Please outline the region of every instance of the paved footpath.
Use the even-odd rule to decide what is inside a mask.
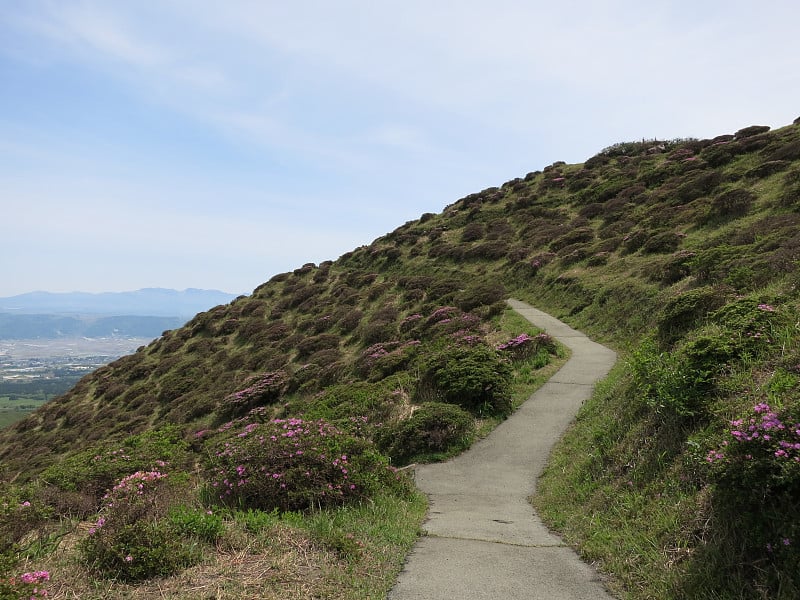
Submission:
[[[418,466],[415,472],[416,484],[430,499],[429,517],[423,526],[425,534],[414,547],[396,584],[388,596],[389,600],[476,600],[480,599],[571,600],[612,599],[597,573],[542,524],[529,502],[553,445],[561,436],[583,403],[591,394],[595,383],[606,375],[616,360],[616,354],[552,317],[522,302],[509,300],[511,307],[572,350],[571,359],[508,419],[465,453],[447,462]]]

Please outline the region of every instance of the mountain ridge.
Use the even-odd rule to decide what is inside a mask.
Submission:
[[[166,288],[142,288],[137,290],[121,292],[58,292],[36,291],[0,298],[0,312],[23,314],[67,314],[90,315],[137,316],[183,317],[189,318],[200,312],[220,304],[225,304],[234,299],[237,295],[216,290],[189,288],[182,290]]]

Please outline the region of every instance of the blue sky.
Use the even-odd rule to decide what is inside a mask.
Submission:
[[[579,163],[612,143],[646,138],[711,137],[754,124],[785,126],[800,115],[800,5],[795,1],[483,1],[438,2],[434,0],[337,1],[73,0],[0,1],[0,297],[31,291],[122,291],[146,287],[209,288],[245,294],[276,273],[339,256],[427,212],[438,212],[459,198],[561,160]]]

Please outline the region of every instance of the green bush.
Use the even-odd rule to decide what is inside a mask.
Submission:
[[[41,475],[42,480],[63,490],[71,492],[80,491],[99,500],[103,493],[122,477],[134,471],[147,471],[167,467],[179,467],[185,464],[189,456],[189,445],[183,437],[181,429],[176,426],[166,426],[159,429],[149,431],[129,437],[117,444],[101,444],[75,454],[48,468]]]
[[[645,340],[630,354],[629,365],[634,383],[650,407],[667,418],[674,416],[682,417],[692,417],[702,413],[706,405],[708,388],[711,380],[708,372],[693,370],[686,356],[678,352],[661,352],[652,340]]]
[[[166,474],[156,471],[137,471],[119,481],[104,498],[104,504],[94,525],[89,531],[89,535],[80,543],[80,550],[85,564],[102,577],[134,582],[159,576],[171,575],[192,564],[199,558],[196,548],[186,542],[174,528],[166,517],[175,500],[176,491],[171,490]]]
[[[511,386],[512,370],[508,360],[482,342],[475,345],[462,345],[446,344],[437,350],[422,356],[420,363],[420,379],[417,392],[417,397],[425,400],[429,399],[452,403],[479,414],[509,414],[511,410]]]
[[[180,535],[198,539],[208,543],[215,543],[224,531],[224,522],[222,517],[210,510],[204,508],[192,507],[181,504],[171,508],[168,514],[168,520],[174,530]]]
[[[377,436],[377,446],[398,465],[429,458],[453,455],[470,446],[475,436],[475,422],[471,415],[456,405],[436,402],[428,402],[419,406],[409,418],[383,427]]]
[[[692,328],[702,323],[709,314],[723,305],[725,300],[724,292],[716,288],[708,287],[702,287],[681,294],[673,298],[666,303],[658,320],[658,337],[663,344],[668,345],[675,341]]]

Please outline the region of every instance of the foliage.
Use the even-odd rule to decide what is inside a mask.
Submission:
[[[421,376],[417,394],[420,398],[435,398],[445,402],[452,403],[479,414],[508,414],[511,409],[510,387],[512,371],[509,362],[495,350],[484,343],[477,343],[473,345],[447,344],[421,358],[420,365]]]
[[[85,563],[101,577],[120,579],[126,581],[136,581],[172,574],[196,561],[198,557],[194,548],[178,535],[167,518],[170,506],[174,501],[169,493],[165,493],[168,486],[167,475],[158,471],[137,471],[119,481],[104,498],[104,504],[95,523],[81,544],[81,550]]]
[[[48,571],[42,571],[26,572],[18,575],[5,577],[2,576],[2,570],[0,570],[0,600],[35,600],[39,598],[46,598],[48,595],[48,590],[43,585],[50,580],[50,575]]]
[[[710,449],[705,459],[714,466],[714,478],[727,493],[734,496],[744,495],[756,505],[764,502],[765,498],[778,494],[785,494],[795,497],[800,493],[800,415],[796,411],[797,406],[787,410],[777,411],[765,402],[759,402],[746,414],[730,421],[728,434],[717,449]]]
[[[129,437],[118,444],[101,444],[73,455],[47,469],[42,475],[43,480],[65,491],[73,491],[80,490],[98,499],[113,483],[126,475],[136,471],[147,471],[163,468],[169,465],[177,468],[187,460],[189,446],[183,437],[183,433],[177,426],[166,426]]]
[[[317,507],[339,506],[372,495],[382,485],[390,485],[395,478],[384,461],[365,440],[346,434],[323,420],[309,421],[297,418],[271,420],[265,423],[251,423],[215,442],[208,460],[207,472],[211,487],[215,490],[219,502],[228,506],[266,510],[278,509],[283,511],[302,510]]]
[[[456,405],[437,402],[426,402],[417,407],[410,417],[384,427],[378,432],[377,445],[383,451],[397,464],[401,464],[428,459],[433,456],[450,456],[470,446],[475,434],[475,424],[472,416]]]
[[[274,418],[324,419],[365,452],[346,452],[352,470],[370,474],[369,484],[380,488],[384,481],[392,501],[406,502],[405,490],[389,471],[354,468],[362,456],[366,465],[381,463],[370,440],[402,426],[402,420],[420,414],[419,403],[447,401],[473,417],[474,424],[497,423],[509,409],[492,395],[502,386],[506,367],[532,379],[530,367],[549,357],[525,342],[498,349],[524,330],[520,326],[499,331],[497,317],[507,295],[529,302],[616,347],[626,368],[612,394],[592,401],[576,424],[553,479],[566,481],[554,504],[570,516],[560,522],[585,556],[617,574],[631,598],[796,597],[800,533],[792,499],[774,482],[756,511],[738,502],[747,494],[726,493],[721,473],[705,461],[729,437],[729,422],[764,402],[785,423],[796,412],[797,388],[778,384],[799,372],[800,128],[795,125],[767,132],[763,127],[705,140],[645,141],[619,144],[579,165],[558,163],[458,201],[321,266],[307,265],[275,277],[248,296],[193,319],[186,327],[166,333],[134,356],[111,364],[81,380],[64,395],[0,432],[0,467],[14,486],[47,474],[31,497],[19,498],[52,514],[42,521],[21,521],[16,536],[28,541],[50,535],[58,522],[94,512],[104,489],[134,471],[188,468],[222,439]],[[322,524],[298,533],[317,512],[284,519],[257,534],[234,521],[220,543],[249,546],[259,537],[258,552],[313,552],[316,572],[333,573],[321,555],[364,571],[383,549],[371,549],[372,535]],[[210,526],[193,500],[182,517],[155,525],[190,544],[202,544],[190,530]],[[125,441],[171,422],[176,435],[132,449]],[[374,505],[349,501],[326,512],[332,520]],[[183,432],[213,428],[187,446]],[[275,373],[286,373],[286,383],[261,379]],[[300,536],[281,546],[287,529]],[[215,432],[215,425],[236,418],[235,424]],[[242,597],[272,594],[250,589]]]
[[[191,507],[181,504],[171,508],[168,514],[168,520],[173,530],[183,537],[195,538],[208,543],[214,543],[220,538],[224,530],[223,517],[211,510],[199,507]]]

